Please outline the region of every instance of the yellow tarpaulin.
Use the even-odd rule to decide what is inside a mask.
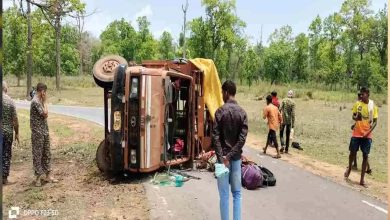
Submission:
[[[222,91],[221,84],[218,74],[217,69],[212,59],[195,58],[190,60],[196,67],[203,71],[204,77],[203,82],[204,96],[204,100],[206,105],[213,120],[216,110],[224,104],[222,95]]]

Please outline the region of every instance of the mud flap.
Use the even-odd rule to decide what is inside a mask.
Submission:
[[[113,173],[118,173],[123,171],[124,163],[124,155],[122,146],[124,118],[124,104],[122,100],[125,94],[124,92],[125,87],[124,85],[125,73],[127,66],[122,64],[118,66],[117,72],[115,75],[113,85],[111,101],[111,140],[110,149],[111,169]]]

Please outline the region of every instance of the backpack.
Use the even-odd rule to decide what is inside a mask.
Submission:
[[[269,186],[275,186],[276,184],[276,179],[273,173],[268,169],[262,166],[258,166],[262,172],[261,172],[263,177],[263,181],[262,185]]]
[[[262,172],[260,172],[260,170],[257,166],[252,164],[250,164],[242,166],[242,185],[249,190],[252,190],[262,186],[263,182],[263,179]]]

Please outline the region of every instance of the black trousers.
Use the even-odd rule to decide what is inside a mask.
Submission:
[[[292,124],[282,124],[280,128],[280,136],[281,146],[284,147],[285,145],[285,151],[288,151],[289,146],[290,142],[291,125]],[[286,128],[286,142],[283,141],[283,137],[285,128]]]
[[[268,134],[267,141],[267,145],[272,145],[273,142],[275,148],[278,148],[278,144],[276,135],[276,131],[271,129],[270,129]]]

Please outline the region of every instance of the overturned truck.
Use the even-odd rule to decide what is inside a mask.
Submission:
[[[200,59],[187,60],[183,59],[173,60],[144,61],[139,65],[128,63],[123,57],[113,55],[104,57],[96,62],[93,69],[93,76],[96,84],[104,89],[105,137],[98,147],[96,157],[98,167],[103,173],[116,174],[124,172],[131,172],[140,173],[151,172],[165,166],[182,164],[191,167],[197,155],[203,151],[208,151],[211,146],[211,133],[213,116],[217,108],[223,104],[221,86],[215,66],[212,60]]]

